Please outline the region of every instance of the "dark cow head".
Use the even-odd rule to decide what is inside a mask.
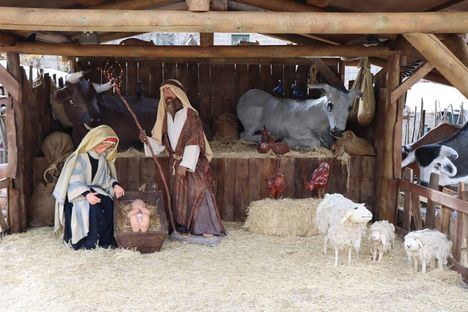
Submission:
[[[431,174],[435,173],[442,177],[447,176],[445,177],[452,178],[457,174],[457,168],[451,161],[458,158],[458,153],[452,148],[444,145],[436,144],[428,144],[420,147],[414,151],[410,152],[406,158],[402,162],[402,168],[416,161],[420,169],[420,174],[419,178],[421,184],[425,185],[429,184]]]
[[[103,85],[95,84],[83,78],[83,72],[78,72],[67,75],[65,87],[57,90],[54,95],[54,99],[63,105],[66,114],[75,127],[81,128],[83,127],[89,130],[99,125],[100,124],[101,114],[98,102],[98,94],[110,89],[113,86],[109,83]]]

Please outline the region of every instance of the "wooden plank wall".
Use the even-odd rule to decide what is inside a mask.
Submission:
[[[373,195],[372,191],[373,179],[374,157],[351,157],[348,166],[341,164],[337,159],[299,158],[280,157],[276,158],[213,158],[212,164],[215,180],[215,194],[222,218],[226,221],[243,221],[246,216],[246,209],[251,201],[267,197],[266,178],[278,168],[283,172],[286,178],[286,197],[293,198],[305,198],[317,195],[304,190],[304,182],[319,165],[321,161],[328,161],[330,165],[330,175],[327,192],[332,193],[341,193],[358,202],[366,202],[372,210]],[[138,157],[132,158],[118,158],[116,164],[120,182],[127,191],[136,191],[144,183],[150,185],[154,182],[155,172],[155,166],[152,158]],[[35,158],[34,166],[35,168],[34,183],[39,182],[46,167],[45,158]],[[169,173],[168,157],[159,157],[164,173]],[[162,182],[157,173],[156,178],[158,186],[162,189]],[[348,168],[354,170],[359,169],[359,175],[355,172],[348,174]]]
[[[240,96],[249,89],[254,88],[262,89],[273,94],[272,90],[278,85],[280,80],[286,97],[292,97],[291,85],[295,83],[306,99],[318,94],[308,94],[307,77],[310,65],[253,64],[228,64],[184,62],[180,63],[164,63],[152,60],[119,60],[119,64],[123,67],[125,79],[122,90],[124,95],[134,95],[139,80],[145,96],[152,97],[159,97],[159,87],[164,80],[174,78],[182,82],[187,90],[188,96],[192,104],[199,112],[204,122],[210,126],[219,115],[225,112],[235,113],[236,104]],[[107,60],[100,58],[77,61],[76,70],[92,70],[88,75],[94,82],[105,83],[100,70],[105,67]]]

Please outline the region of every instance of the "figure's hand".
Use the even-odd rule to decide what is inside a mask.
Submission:
[[[115,193],[116,198],[120,198],[120,197],[124,196],[124,190],[121,186],[117,185],[115,185],[113,189],[114,191],[114,195]]]
[[[139,135],[139,140],[143,143],[145,143],[147,141],[147,137],[145,131],[141,131]]]
[[[86,196],[86,198],[91,205],[94,205],[101,202],[101,199],[95,195],[97,195],[97,193],[88,193]]]
[[[177,169],[177,174],[179,177],[180,178],[184,178],[186,176],[187,168],[183,167],[184,166],[179,166]]]

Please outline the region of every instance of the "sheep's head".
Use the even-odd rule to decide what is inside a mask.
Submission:
[[[370,236],[371,240],[378,241],[382,240],[381,239],[381,237],[380,232],[376,231],[372,231],[370,234]]]
[[[420,239],[416,237],[412,236],[406,236],[404,242],[404,246],[406,250],[417,250],[421,248],[422,247],[422,243]]]
[[[341,223],[342,224],[348,221],[355,223],[365,223],[369,222],[372,218],[372,214],[365,206],[365,204],[354,204],[353,206],[348,209],[344,217],[342,218]]]

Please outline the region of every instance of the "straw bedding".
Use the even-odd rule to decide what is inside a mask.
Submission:
[[[271,199],[264,199],[251,202],[248,208],[248,215],[245,223],[244,228],[251,232],[264,235],[287,236],[310,236],[318,234],[315,223],[316,211],[317,207],[322,199],[312,198],[306,199],[281,199],[277,200]]]
[[[265,154],[261,154],[257,152],[255,143],[239,140],[238,140],[233,142],[211,141],[210,145],[213,151],[215,158],[274,158],[278,157],[271,151]],[[314,158],[328,158],[337,157],[331,150],[324,148],[312,148],[308,149],[292,150],[283,156],[293,157]],[[145,155],[143,152],[133,148],[119,153],[118,152],[118,157],[144,157]]]
[[[219,246],[213,248],[167,241],[160,253],[144,255],[126,250],[73,251],[55,239],[50,228],[33,229],[27,233],[8,236],[0,241],[0,296],[3,309],[12,311],[235,311],[466,311],[468,300],[465,289],[460,286],[461,278],[453,271],[432,271],[424,275],[415,273],[407,266],[401,239],[397,244],[397,248],[384,258],[380,264],[372,263],[365,239],[360,260],[356,260],[353,266],[341,265],[337,268],[333,268],[333,255],[322,255],[322,239],[317,236],[304,238],[263,236],[242,230],[238,224],[226,224],[230,234]]]

